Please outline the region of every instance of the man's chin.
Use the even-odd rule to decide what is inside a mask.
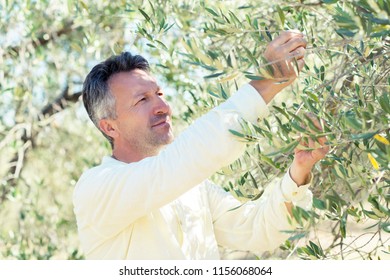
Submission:
[[[174,136],[172,132],[170,131],[166,134],[161,136],[156,139],[155,143],[159,146],[164,146],[168,145],[172,143],[174,139]]]

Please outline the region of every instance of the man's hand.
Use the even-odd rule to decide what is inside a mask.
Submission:
[[[304,57],[306,50],[305,50],[307,43],[302,33],[298,31],[283,31],[280,35],[270,42],[265,51],[264,56],[272,66],[274,71],[272,79],[263,80],[257,81],[253,80],[250,83],[261,95],[266,103],[269,103],[274,97],[278,93],[293,82],[297,76],[296,72],[301,70],[304,66]]]
[[[300,72],[304,66],[304,56],[306,51],[306,47],[307,43],[302,33],[298,31],[284,31],[268,45],[265,51],[264,56],[269,63],[273,66],[274,72],[273,77],[275,81],[281,82],[286,81],[287,84],[291,84],[297,76],[297,71]]]
[[[309,137],[309,138],[303,140],[299,143],[305,148],[296,148],[293,162],[290,168],[290,175],[292,179],[296,182],[298,186],[307,183],[309,176],[314,165],[319,161],[325,157],[329,150],[329,146],[326,145],[327,140],[326,137],[320,137],[314,140]],[[312,122],[318,129],[322,131],[322,128],[319,120],[313,115],[308,115]]]

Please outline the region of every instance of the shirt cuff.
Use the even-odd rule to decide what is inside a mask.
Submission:
[[[290,168],[285,175],[282,180],[281,189],[282,187],[282,193],[285,200],[299,206],[303,204],[302,203],[303,201],[305,205],[301,208],[306,208],[310,205],[306,205],[309,204],[311,200],[312,202],[312,194],[309,188],[311,186],[312,178],[312,174],[310,174],[310,178],[309,182],[303,185],[298,186],[293,180],[290,175]]]

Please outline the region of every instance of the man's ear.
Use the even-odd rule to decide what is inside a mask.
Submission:
[[[105,119],[101,119],[99,122],[99,126],[102,131],[107,135],[114,139],[118,137],[119,135],[117,128],[117,127],[113,121],[114,120]]]

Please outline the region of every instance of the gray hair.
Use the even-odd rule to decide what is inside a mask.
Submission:
[[[113,148],[113,139],[102,131],[99,126],[99,121],[103,119],[115,119],[117,118],[115,106],[116,104],[115,98],[110,91],[108,84],[108,81],[111,76],[117,73],[124,72],[128,72],[136,69],[140,69],[145,71],[149,71],[149,63],[145,58],[139,55],[133,55],[129,52],[124,52],[119,55],[113,56],[93,67],[93,68],[87,76],[83,85],[82,95],[85,108],[90,118],[94,124],[103,134],[109,141]]]

